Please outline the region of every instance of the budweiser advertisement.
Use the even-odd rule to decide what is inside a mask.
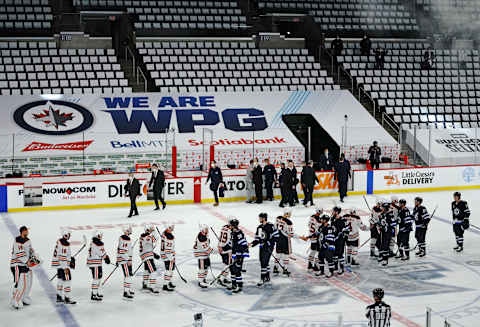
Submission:
[[[51,150],[78,151],[82,151],[86,149],[94,140],[88,141],[72,142],[70,143],[56,144],[36,142],[32,142],[23,149],[22,152],[33,151],[47,151]]]

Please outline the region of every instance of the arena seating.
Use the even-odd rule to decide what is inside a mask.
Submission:
[[[0,95],[9,95],[52,94],[106,93],[123,92],[132,92],[117,60],[114,49],[58,49],[55,42],[31,41],[17,41],[15,42],[0,42]]]
[[[331,32],[336,31],[344,31],[361,30],[365,32],[370,31],[415,32],[418,28],[416,20],[399,0],[378,0],[374,1],[366,0],[301,0],[297,1],[289,0],[259,0],[259,8],[268,12],[287,11],[293,12],[298,11],[306,12],[314,17],[315,22],[319,24],[322,30]]]
[[[52,25],[53,17],[51,8],[48,0],[0,0],[0,30],[17,30],[15,31],[24,30],[50,30]]]
[[[430,44],[424,40],[403,40],[383,41],[373,40],[372,48],[382,47],[388,49],[384,69],[374,69],[375,63],[375,56],[360,56],[359,42],[345,42],[345,55],[338,57],[338,61],[353,78],[356,84],[365,91],[376,101],[380,108],[392,117],[396,123],[403,124],[407,127],[432,125],[440,127],[478,127],[480,118],[480,76],[476,75],[480,68],[480,59],[478,50],[453,50],[443,49],[435,50],[435,60],[432,70],[422,70],[421,65],[424,51]],[[460,51],[465,53],[465,67],[460,64]]]
[[[137,19],[135,23],[135,27],[137,31],[154,30],[167,30],[171,29],[176,30],[233,30],[246,27],[246,17],[238,6],[238,1],[204,1],[200,0],[184,1],[149,1],[143,0],[139,1],[123,0],[73,0],[74,6],[81,8],[118,8],[125,9],[129,14],[134,14]]]
[[[451,20],[455,22],[458,25],[466,23],[470,23],[474,19],[478,19],[480,16],[480,8],[477,0],[416,0],[417,5],[421,7],[425,12],[431,13],[437,18],[441,19],[442,21]]]
[[[136,47],[157,87],[163,92],[232,91],[268,91],[291,90],[322,90],[339,89],[339,85],[334,85],[333,79],[327,76],[327,72],[321,69],[320,64],[315,62],[313,56],[309,56],[307,49],[255,49],[255,42],[233,41],[161,41],[157,42],[137,42]]]

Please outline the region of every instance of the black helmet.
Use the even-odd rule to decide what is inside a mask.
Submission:
[[[231,219],[229,222],[229,224],[233,227],[237,228],[239,226],[239,222],[238,219]]]
[[[455,198],[456,197],[461,198],[461,193],[457,191],[458,192],[456,192],[453,194]]]
[[[267,213],[260,213],[259,215],[259,219],[260,218],[268,219],[268,217]]]
[[[321,221],[329,221],[330,219],[330,217],[329,216],[324,214],[325,215],[321,215],[320,218]]]
[[[401,199],[400,198],[399,203],[402,204],[406,205],[406,200],[405,199]]]
[[[336,205],[333,209],[333,212],[340,213],[341,212],[341,208],[337,206]]]
[[[422,201],[424,200],[420,197],[415,197],[415,201],[416,201],[420,203],[424,202]]]
[[[374,299],[376,297],[380,299],[380,300],[383,299],[384,295],[384,290],[381,288],[375,288],[373,291],[373,295]]]

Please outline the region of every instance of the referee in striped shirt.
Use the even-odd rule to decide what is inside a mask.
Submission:
[[[376,303],[367,306],[366,311],[366,316],[369,321],[368,327],[390,327],[391,311],[391,307],[387,304],[382,301],[384,294],[384,290],[380,288],[373,289],[373,297]]]

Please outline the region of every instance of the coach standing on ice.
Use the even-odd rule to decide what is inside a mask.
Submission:
[[[211,165],[206,182],[206,185],[211,180],[210,189],[214,194],[215,201],[214,206],[218,206],[219,204],[218,195],[218,191],[219,187],[223,184],[223,178],[221,170],[216,164],[216,160],[212,160]]]
[[[140,197],[140,185],[139,181],[135,178],[133,173],[129,173],[129,177],[125,186],[125,196],[130,198],[130,211],[128,216],[129,218],[133,215],[137,216],[138,215],[139,215],[137,207],[136,202],[137,197]]]
[[[166,205],[162,195],[164,186],[165,186],[165,179],[164,172],[158,168],[157,164],[153,164],[152,167],[152,173],[151,178],[149,183],[149,187],[153,186],[153,190],[154,200],[156,207],[154,210],[160,210],[158,201],[159,199],[162,204],[162,209],[165,209]]]
[[[335,178],[338,182],[338,185],[340,197],[340,201],[343,202],[344,197],[347,195],[347,191],[348,179],[351,178],[351,169],[349,161],[345,159],[345,155],[343,152],[340,156],[339,162],[335,165]]]
[[[310,160],[307,165],[303,167],[303,169],[301,173],[301,181],[302,187],[304,191],[305,197],[303,203],[306,208],[309,202],[312,206],[314,205],[313,200],[313,195],[314,187],[315,183],[318,183],[318,179],[313,168],[313,162],[314,161]]]

